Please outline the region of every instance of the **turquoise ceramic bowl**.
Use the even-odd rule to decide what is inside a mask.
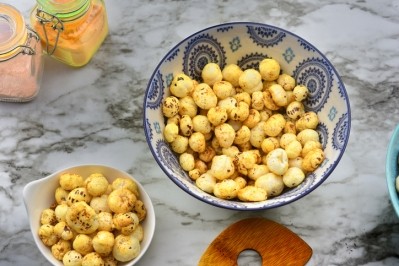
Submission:
[[[389,194],[392,204],[397,215],[399,218],[399,195],[397,191],[396,192],[395,180],[399,173],[398,166],[399,144],[399,124],[393,132],[389,143],[388,148],[386,159],[386,178],[388,189]]]
[[[285,205],[297,200],[310,193],[325,181],[335,169],[344,153],[349,137],[351,120],[350,103],[345,87],[339,75],[332,64],[323,53],[306,40],[289,31],[271,25],[248,22],[234,22],[213,26],[192,34],[179,43],[168,52],[155,69],[149,81],[144,98],[144,128],[147,142],[156,162],[168,177],[179,187],[192,196],[211,205],[236,210],[260,210],[273,208]],[[172,151],[169,145],[165,140],[163,134],[165,123],[161,108],[162,102],[169,94],[169,86],[174,74],[181,72],[185,73],[195,80],[201,80],[201,69],[209,62],[217,63],[222,68],[230,63],[235,63],[243,69],[258,68],[259,62],[266,57],[274,58],[279,62],[284,72],[294,77],[298,84],[306,85],[310,91],[310,95],[304,103],[307,110],[316,112],[319,117],[320,123],[317,129],[325,152],[325,161],[316,171],[308,175],[304,182],[297,187],[287,190],[279,196],[260,202],[241,202],[237,200],[226,200],[217,198],[200,190],[179,165],[178,157]]]

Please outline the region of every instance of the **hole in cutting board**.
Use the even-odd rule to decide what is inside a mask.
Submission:
[[[250,249],[246,250],[243,250],[239,255],[237,261],[237,265],[240,266],[262,266],[262,259],[258,252],[254,250]]]

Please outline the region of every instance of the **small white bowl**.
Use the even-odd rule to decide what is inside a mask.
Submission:
[[[143,187],[137,180],[127,173],[117,169],[103,165],[79,165],[73,167],[67,168],[54,173],[44,178],[30,182],[24,187],[23,194],[24,203],[28,214],[30,227],[35,243],[45,258],[54,265],[63,265],[63,263],[55,258],[52,254],[50,248],[44,245],[38,235],[40,224],[40,217],[43,210],[50,207],[55,202],[54,195],[56,189],[59,185],[59,176],[63,173],[75,173],[80,175],[86,177],[93,173],[101,173],[107,178],[110,183],[118,177],[129,178],[135,181],[138,186],[140,194],[140,198],[143,202],[147,210],[147,215],[142,224],[144,231],[144,238],[141,244],[141,251],[138,257],[128,262],[123,263],[119,262],[118,265],[125,266],[131,266],[136,264],[145,253],[149,247],[153,237],[155,229],[155,212],[150,197],[145,191]]]
[[[213,26],[199,31],[189,36],[180,42],[168,52],[155,69],[149,81],[144,98],[144,126],[147,142],[155,160],[167,176],[179,187],[192,196],[211,205],[236,210],[263,210],[286,205],[307,195],[323,183],[335,169],[343,155],[349,139],[351,122],[350,102],[344,85],[339,75],[332,64],[323,53],[306,40],[287,30],[265,24],[249,22],[233,22]],[[181,72],[200,82],[202,68],[209,62],[217,63],[222,68],[231,63],[237,64],[243,69],[253,68],[257,69],[260,61],[267,57],[275,58],[280,64],[283,72],[293,76],[298,84],[306,85],[311,93],[304,102],[306,110],[316,112],[320,122],[317,128],[325,154],[325,159],[322,165],[312,173],[310,173],[302,184],[294,188],[285,190],[281,195],[259,202],[243,202],[236,200],[227,200],[218,198],[199,189],[195,183],[181,167],[178,158],[164,138],[163,133],[165,122],[161,107],[164,99],[170,95],[169,87],[174,75]]]

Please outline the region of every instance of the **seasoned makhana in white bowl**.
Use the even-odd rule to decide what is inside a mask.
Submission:
[[[28,183],[23,189],[23,199],[28,214],[31,231],[36,245],[46,259],[54,265],[76,265],[73,263],[81,263],[85,260],[86,265],[92,264],[90,260],[102,261],[107,260],[114,265],[131,266],[136,264],[145,253],[149,247],[155,231],[155,212],[150,198],[140,183],[130,174],[112,167],[93,164],[95,165],[79,165],[60,170],[46,177]],[[70,250],[74,252],[65,253]]]

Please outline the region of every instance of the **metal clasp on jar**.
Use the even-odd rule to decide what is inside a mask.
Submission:
[[[46,43],[46,50],[47,54],[52,55],[55,51],[57,47],[58,41],[60,34],[64,29],[64,26],[62,21],[56,16],[44,11],[39,8],[38,8],[36,13],[36,17],[41,24],[42,25]],[[47,32],[45,26],[46,23],[51,23],[51,28],[56,31],[57,31],[57,35],[51,51],[50,50],[50,46]]]
[[[20,54],[31,55],[36,55],[36,51],[33,44],[31,47],[32,38],[33,39],[37,42],[40,41],[39,35],[32,29],[27,25],[26,24],[27,31],[28,29],[27,36],[27,40],[25,44],[18,45],[16,46],[12,49],[6,52],[2,53],[0,53],[0,62],[8,61],[9,60],[15,57]],[[10,56],[4,56],[6,55],[12,55]]]

